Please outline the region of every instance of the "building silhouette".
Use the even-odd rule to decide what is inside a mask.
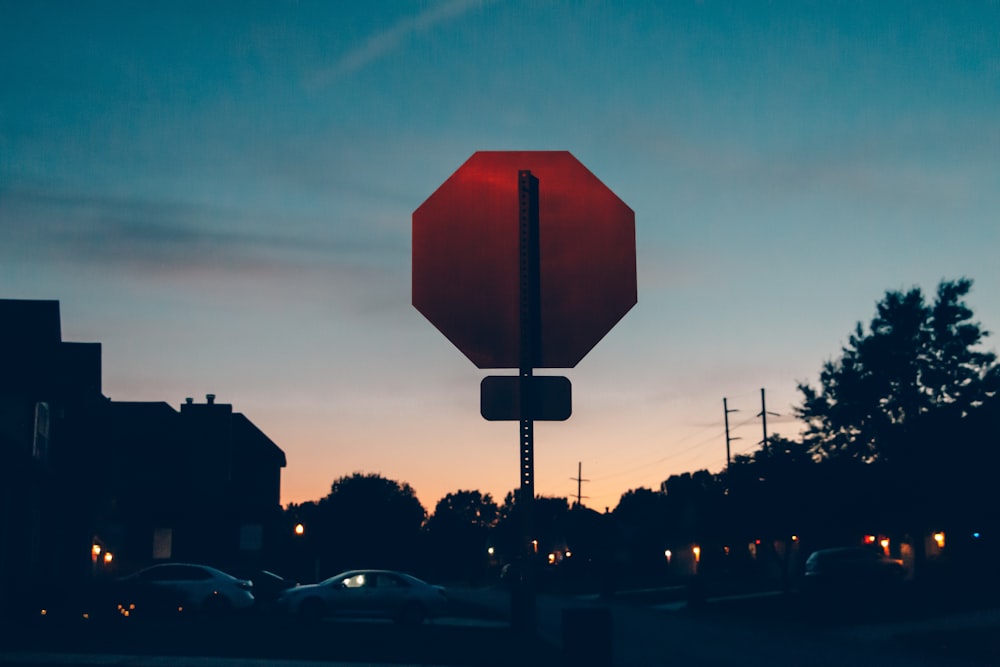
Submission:
[[[234,412],[232,405],[217,403],[211,394],[203,404],[188,398],[179,411],[164,402],[109,402],[108,439],[109,454],[107,506],[95,536],[108,549],[114,549],[119,568],[132,569],[153,560],[173,560],[207,562],[223,567],[263,566],[267,557],[266,548],[273,540],[266,539],[280,518],[280,470],[286,463],[283,451],[241,413]]]
[[[208,396],[204,404],[189,399],[177,410],[164,402],[113,402],[102,394],[101,344],[62,341],[59,301],[0,299],[0,605],[7,612],[46,590],[68,590],[84,586],[96,578],[127,572],[160,560],[185,560],[227,567],[254,567],[266,564],[276,539],[280,515],[280,470],[287,464],[282,450],[242,414]]]

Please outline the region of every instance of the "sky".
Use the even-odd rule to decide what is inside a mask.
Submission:
[[[669,475],[726,466],[723,399],[728,401],[733,453],[752,452],[763,437],[761,389],[765,389],[768,432],[797,436],[798,382],[816,383],[822,363],[837,356],[857,321],[868,323],[885,291],[920,287],[931,295],[941,279],[973,278],[969,304],[987,331],[1000,330],[1000,2],[968,2],[540,1],[415,0],[356,2],[63,2],[0,0],[0,298],[60,300],[64,340],[103,343],[103,393],[114,400],[181,402],[211,393],[246,415],[286,452],[282,503],[325,497],[335,479],[361,471],[408,483],[429,512],[446,493],[473,488],[500,500],[520,483],[518,423],[484,421],[479,412],[480,371],[411,305],[411,215],[462,163],[479,150],[568,150],[635,211],[639,303],[572,369],[573,417],[535,425],[535,492],[574,499],[581,469],[583,504],[603,512],[631,488],[657,488]]]

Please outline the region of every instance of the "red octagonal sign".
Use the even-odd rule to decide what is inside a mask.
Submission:
[[[477,151],[413,213],[412,281],[413,305],[479,368],[518,368],[520,363],[519,308],[519,219],[518,172],[528,169],[538,181],[538,227],[540,336],[537,367],[566,368],[575,366],[637,301],[634,212],[567,151]]]

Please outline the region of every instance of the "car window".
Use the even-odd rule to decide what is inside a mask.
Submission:
[[[147,581],[159,581],[163,582],[174,581],[181,581],[204,580],[211,578],[210,574],[206,571],[198,567],[176,565],[178,566],[163,566],[146,571],[141,578]]]
[[[360,588],[366,585],[366,573],[360,573],[346,578],[342,582],[342,586],[346,588]]]
[[[407,583],[395,575],[384,573],[380,573],[375,579],[375,586],[379,588],[403,588],[407,586]]]
[[[168,573],[165,572],[164,568],[155,568],[138,573],[136,578],[141,581],[159,581],[164,580]]]
[[[175,569],[173,579],[180,581],[189,581],[206,580],[211,578],[211,576],[207,571],[200,568],[188,566],[179,566]]]

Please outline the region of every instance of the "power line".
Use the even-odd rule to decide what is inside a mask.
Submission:
[[[717,440],[721,432],[716,433],[682,450],[673,452],[663,457],[625,470],[595,478],[593,481],[602,481],[647,468],[653,465],[658,464],[694,450],[706,444]]]
[[[742,438],[730,435],[733,431],[754,421],[759,417],[764,417],[766,430],[766,416],[759,413],[748,417],[732,425],[728,424],[728,412],[725,421],[727,426],[721,431],[716,431],[712,434],[680,450],[674,451],[665,456],[609,474],[582,481],[591,481],[599,483],[650,468],[671,460],[676,464],[679,457],[695,452],[707,444],[718,441],[719,436],[727,437],[727,468],[730,463],[730,452],[729,441],[737,440]],[[700,431],[688,434],[673,443],[677,444],[707,431],[712,426],[707,426]],[[735,453],[743,454],[759,443],[755,443]],[[724,398],[724,409],[734,413],[739,410],[729,410]],[[680,461],[694,460],[695,457],[686,457]],[[781,416],[771,412],[764,411],[767,415]],[[577,495],[582,497],[578,488]],[[577,477],[569,479],[577,481]]]
[[[718,438],[726,433],[722,431],[715,431],[710,435],[696,442],[685,448],[662,457],[613,473],[593,478],[592,482],[603,482],[610,479],[633,473],[684,455],[713,442],[717,442]],[[753,415],[731,426],[731,430],[735,430],[756,420],[757,416]],[[712,427],[708,426],[698,432],[684,436],[676,442],[682,442],[690,438],[694,437]]]

